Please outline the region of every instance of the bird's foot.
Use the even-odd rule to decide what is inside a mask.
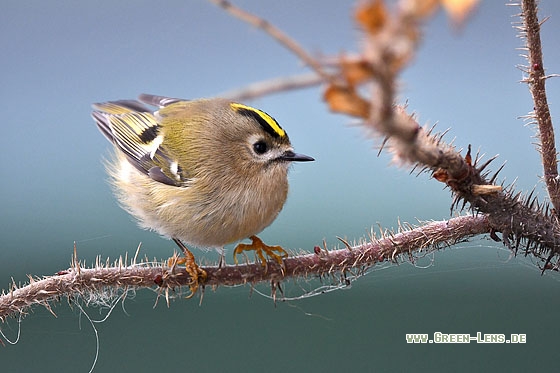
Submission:
[[[284,267],[283,258],[288,257],[288,253],[280,246],[271,246],[267,245],[258,237],[253,235],[253,236],[248,237],[252,240],[252,244],[245,244],[241,243],[236,246],[233,253],[234,259],[235,264],[238,264],[237,255],[245,251],[255,251],[255,253],[261,261],[261,265],[266,268],[267,266],[267,260],[264,255],[265,253],[269,259],[270,258],[277,262],[283,269]]]
[[[192,252],[180,241],[176,239],[173,239],[176,243],[181,249],[183,253],[184,257],[179,257],[175,255],[168,259],[168,265],[171,269],[172,272],[177,265],[185,265],[185,270],[189,275],[191,279],[189,286],[191,293],[187,298],[191,298],[195,294],[199,287],[201,283],[204,283],[206,281],[207,275],[206,271],[199,267]]]

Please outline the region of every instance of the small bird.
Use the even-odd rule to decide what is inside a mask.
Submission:
[[[285,203],[288,191],[288,168],[292,162],[314,161],[313,157],[295,153],[286,132],[275,119],[263,111],[222,98],[189,100],[142,94],[138,100],[123,100],[93,104],[93,117],[99,129],[115,146],[115,156],[108,164],[107,168],[115,193],[123,208],[137,219],[141,227],[155,231],[174,240],[185,256],[173,264],[184,264],[191,278],[191,295],[195,293],[200,282],[205,280],[206,272],[198,266],[187,245],[222,250],[225,245],[247,238],[252,240],[251,244],[238,244],[234,251],[234,260],[237,264],[237,254],[247,250],[255,250],[263,266],[267,264],[263,252],[280,264],[287,253],[279,246],[266,246],[256,235],[273,222]],[[158,107],[156,111],[150,110],[145,104]]]

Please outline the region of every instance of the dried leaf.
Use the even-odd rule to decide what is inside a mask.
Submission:
[[[463,24],[467,17],[471,15],[479,1],[480,0],[440,0],[442,5],[445,9],[454,23],[459,26]]]
[[[465,159],[465,162],[469,165],[467,166],[472,166],[471,148],[471,146],[469,143],[467,153],[464,159]]]
[[[449,175],[445,169],[439,168],[432,174],[433,178],[443,183],[448,183],[446,182],[450,179]]]
[[[411,0],[405,3],[405,5],[407,8],[407,13],[411,13],[417,18],[426,18],[432,15],[438,8],[440,4],[440,0]]]
[[[484,195],[495,194],[501,192],[503,188],[501,186],[497,185],[478,185],[474,184],[471,188],[471,192],[475,195]]]
[[[375,34],[381,30],[386,23],[387,19],[387,11],[384,4],[382,0],[371,0],[371,1],[361,4],[356,11],[355,16],[356,21],[360,24],[365,31],[371,34]]]
[[[368,118],[370,110],[370,106],[368,102],[361,97],[353,88],[330,85],[326,90],[324,94],[324,99],[328,104],[331,111],[342,113],[356,117],[363,118]]]
[[[373,78],[374,77],[374,73],[370,63],[364,60],[360,60],[348,61],[343,58],[341,60],[341,67],[342,73],[345,79],[350,86],[354,86],[358,84],[362,83]]]

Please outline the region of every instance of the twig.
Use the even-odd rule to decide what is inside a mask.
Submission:
[[[221,97],[242,101],[253,99],[276,93],[292,90],[307,88],[319,85],[323,82],[323,78],[314,73],[308,74],[272,79],[260,82],[257,82],[240,89],[230,91],[219,95]]]

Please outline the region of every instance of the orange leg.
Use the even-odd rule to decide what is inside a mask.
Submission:
[[[245,244],[241,243],[236,246],[233,253],[234,259],[235,264],[238,264],[237,255],[245,251],[254,251],[259,258],[263,267],[266,267],[266,259],[262,252],[266,253],[267,257],[274,259],[279,265],[283,266],[283,258],[287,258],[288,254],[282,247],[278,246],[271,246],[264,244],[264,242],[255,235],[248,237],[252,240],[252,244]]]
[[[168,266],[171,267],[178,265],[184,264],[187,272],[190,275],[191,279],[190,287],[191,293],[187,298],[191,297],[195,294],[198,289],[200,282],[204,282],[206,280],[207,274],[204,270],[197,265],[193,254],[180,240],[173,238],[173,240],[179,247],[185,256],[179,258],[175,256],[168,259]]]

